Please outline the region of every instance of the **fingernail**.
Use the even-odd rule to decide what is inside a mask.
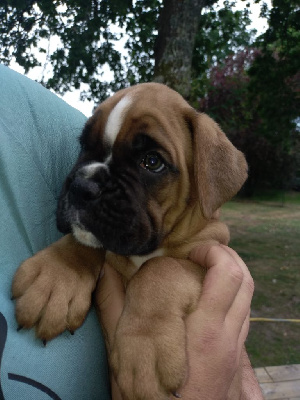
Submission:
[[[181,395],[176,392],[173,392],[173,396],[177,398],[181,398]]]
[[[99,275],[99,279],[101,279],[104,275],[104,267],[102,267],[102,268]]]

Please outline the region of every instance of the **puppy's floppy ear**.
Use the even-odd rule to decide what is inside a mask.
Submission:
[[[209,219],[216,210],[224,203],[233,197],[239,190],[247,178],[247,163],[243,154],[233,146],[216,122],[205,114],[193,111],[192,120],[193,142],[194,150],[194,169],[195,181],[198,192],[198,196],[201,203],[202,211],[205,218]]]

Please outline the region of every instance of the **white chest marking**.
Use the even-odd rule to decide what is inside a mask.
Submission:
[[[130,259],[138,269],[142,266],[142,264],[152,258],[165,255],[164,254],[164,249],[162,248],[160,248],[149,254],[144,256],[131,256]]]
[[[104,138],[109,142],[112,147],[118,134],[127,112],[129,108],[132,103],[132,98],[128,95],[127,95],[120,100],[113,109],[109,115],[108,119],[106,124]]]

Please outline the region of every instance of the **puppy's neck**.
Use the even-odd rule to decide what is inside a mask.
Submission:
[[[156,257],[163,256],[165,253],[163,248],[158,248],[158,249],[151,253],[143,256],[130,256],[129,258],[138,269],[140,268],[142,264],[152,258]]]
[[[206,243],[216,244],[220,243],[224,244],[228,244],[229,240],[229,232],[227,226],[218,220],[219,216],[219,210],[216,211],[210,220],[204,219],[199,205],[188,207],[185,213],[178,220],[171,232],[167,234],[160,247],[151,253],[141,256],[123,256],[107,251],[106,254],[106,261],[112,265],[119,271],[124,278],[125,282],[130,280],[132,276],[136,273],[145,262],[154,257],[167,256],[186,259],[193,248]]]
[[[177,221],[174,221],[172,229],[166,236],[163,242],[163,247],[171,248],[180,246],[187,242],[191,242],[192,240],[199,232],[203,230],[210,221],[205,219],[202,214],[201,209],[199,202],[194,202],[193,204],[189,204],[181,215],[177,217]]]
[[[188,258],[189,254],[194,247],[207,243],[213,244],[217,244],[219,243],[227,245],[229,241],[229,231],[227,227],[223,222],[219,221],[220,213],[219,209],[214,212],[210,219],[204,219],[199,202],[189,206],[174,226],[171,232],[166,237],[162,244],[165,251],[164,255],[169,256],[169,255],[178,258]]]

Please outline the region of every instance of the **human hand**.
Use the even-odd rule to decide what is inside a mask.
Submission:
[[[205,267],[209,268],[204,283],[198,309],[186,319],[187,333],[187,346],[189,365],[189,371],[187,381],[180,393],[185,400],[202,399],[208,400],[229,399],[245,399],[258,400],[262,399],[258,385],[248,361],[247,355],[243,351],[243,346],[249,329],[249,313],[253,290],[253,281],[246,266],[234,251],[225,246],[215,246],[211,248],[200,247],[191,253],[191,259]],[[113,342],[116,327],[124,306],[125,291],[119,274],[109,265],[105,264],[103,276],[100,281],[96,292],[99,315],[101,320],[108,350]],[[121,400],[122,397],[113,376],[111,380],[113,400]],[[241,395],[238,369],[241,374],[242,390]]]
[[[192,251],[190,259],[208,269],[203,284],[202,292],[197,310],[188,316],[186,321],[187,337],[187,348],[189,364],[189,372],[187,381],[181,392],[183,399],[204,399],[208,400],[241,399],[258,400],[263,399],[261,392],[244,347],[249,328],[250,307],[254,288],[253,280],[248,269],[242,259],[233,250],[226,246],[221,245],[210,247],[199,247]]]

